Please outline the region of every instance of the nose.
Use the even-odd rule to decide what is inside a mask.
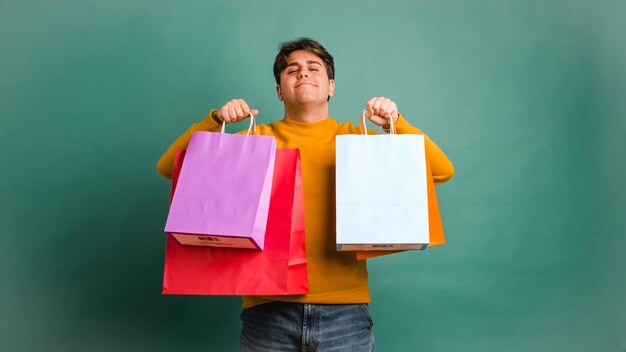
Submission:
[[[308,72],[305,70],[300,70],[298,76],[299,80],[300,79],[304,77],[308,77]]]

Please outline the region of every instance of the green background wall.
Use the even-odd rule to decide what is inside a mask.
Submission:
[[[238,345],[240,298],[162,296],[161,289],[169,183],[156,173],[155,165],[162,152],[179,133],[231,98],[242,97],[259,110],[261,123],[282,118],[282,108],[275,95],[271,65],[280,42],[306,35],[321,41],[336,57],[337,87],[330,114],[341,121],[356,121],[368,97],[382,95],[395,99],[402,113],[439,143],[456,165],[455,178],[437,188],[448,244],[423,252],[406,253],[369,261],[377,351],[626,351],[625,177],[626,96],[626,5],[621,1],[263,1],[0,1],[0,349],[8,351],[234,351]],[[231,132],[244,126],[228,126]]]

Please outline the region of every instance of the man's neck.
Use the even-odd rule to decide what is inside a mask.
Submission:
[[[321,104],[323,105],[311,106],[301,105],[296,107],[285,105],[284,113],[286,118],[299,122],[310,123],[320,122],[328,117],[328,104]]]

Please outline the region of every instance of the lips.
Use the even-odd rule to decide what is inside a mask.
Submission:
[[[315,84],[308,82],[304,82],[306,83],[301,83],[297,85],[296,84],[296,88],[303,86],[316,86]]]

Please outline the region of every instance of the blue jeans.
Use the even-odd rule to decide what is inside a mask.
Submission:
[[[367,304],[329,305],[323,304],[308,304],[284,302],[271,302],[243,310],[241,314],[242,326],[240,344],[240,351],[245,352],[278,352],[298,351],[337,352],[342,351],[357,352],[374,350],[373,322]]]

